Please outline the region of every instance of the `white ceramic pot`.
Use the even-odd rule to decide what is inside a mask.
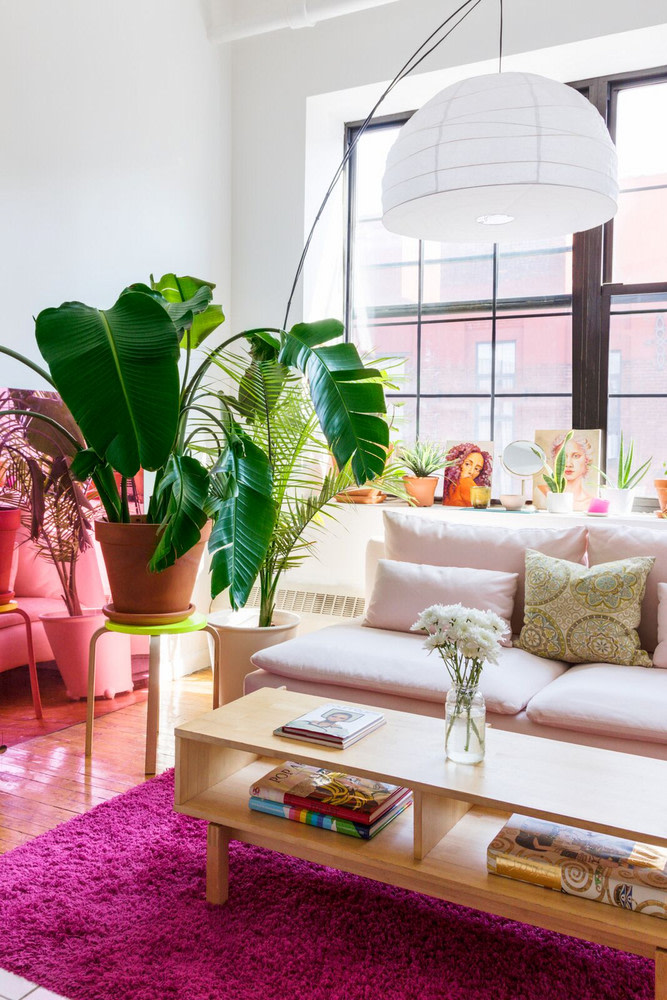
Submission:
[[[258,623],[259,613],[258,609],[244,609],[238,612],[226,611],[216,612],[207,616],[208,622],[219,631],[221,638],[220,704],[225,704],[243,696],[243,687],[245,676],[256,668],[250,661],[250,657],[261,650],[295,637],[300,623],[300,615],[277,609],[273,616],[275,624],[268,627],[260,627]]]
[[[635,495],[634,490],[622,489],[611,487],[603,487],[602,492],[603,498],[609,501],[609,509],[608,513],[612,515],[626,515],[631,514]]]
[[[65,685],[67,695],[72,701],[87,697],[90,640],[94,632],[103,626],[107,620],[100,610],[87,610],[80,616],[55,613],[47,613],[39,616]],[[110,632],[99,638],[96,648],[95,673],[95,695],[111,699],[119,692],[133,691],[130,635]]]
[[[569,492],[559,493],[549,492],[546,495],[547,511],[550,513],[572,513],[573,509],[573,494]]]

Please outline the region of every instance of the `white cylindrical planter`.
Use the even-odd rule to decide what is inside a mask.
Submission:
[[[300,615],[281,610],[275,610],[273,617],[275,624],[268,627],[259,627],[258,623],[259,613],[258,609],[245,609],[236,612],[228,611],[216,612],[207,616],[209,624],[215,627],[221,637],[220,690],[220,705],[225,704],[243,696],[244,676],[255,669],[249,658],[261,650],[295,637],[300,623]]]
[[[550,513],[572,513],[573,509],[573,502],[574,498],[572,493],[568,492],[561,493],[547,492],[546,496],[547,510]]]
[[[609,514],[614,515],[626,515],[632,513],[634,498],[634,490],[623,489],[611,487],[603,487],[602,492],[603,498],[609,501]]]

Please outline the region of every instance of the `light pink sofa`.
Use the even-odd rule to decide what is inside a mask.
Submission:
[[[487,719],[495,728],[667,759],[667,669],[595,664],[572,665],[545,659],[514,647],[502,650],[500,664],[485,667],[481,684],[487,705]],[[652,653],[657,644],[658,582],[667,581],[667,531],[649,521],[630,526],[592,520],[558,530],[539,527],[539,514],[523,528],[509,531],[483,525],[471,528],[385,512],[385,541],[370,541],[366,559],[371,579],[378,558],[516,572],[520,575],[512,631],[519,632],[523,613],[523,561],[526,547],[593,565],[634,555],[651,555],[657,557],[646,588],[640,631],[643,647]],[[255,654],[251,660],[258,669],[245,678],[246,693],[264,686],[282,687],[342,702],[353,701],[432,716],[441,716],[449,682],[442,663],[423,649],[423,637],[406,632],[366,627],[360,619],[311,633]]]

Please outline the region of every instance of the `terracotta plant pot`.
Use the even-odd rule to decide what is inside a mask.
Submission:
[[[158,525],[146,522],[143,516],[138,515],[131,518],[131,523],[112,523],[100,520],[95,522],[95,535],[100,544],[108,576],[114,610],[126,614],[163,614],[188,610],[203,551],[211,530],[210,521],[205,524],[200,541],[166,570],[158,573],[149,572],[148,564],[156,546]]]
[[[222,645],[220,675],[220,704],[225,704],[243,696],[245,675],[256,669],[250,661],[250,657],[261,650],[295,637],[300,621],[299,615],[287,611],[275,610],[273,616],[274,625],[267,627],[258,626],[259,613],[258,609],[244,609],[240,611],[221,611],[207,617],[210,623],[221,633]]]
[[[407,492],[415,501],[417,506],[423,507],[432,506],[434,502],[435,489],[436,489],[438,478],[434,476],[426,477],[418,477],[404,476],[403,481]]]
[[[87,696],[90,639],[94,632],[104,625],[106,619],[99,609],[87,610],[81,617],[57,613],[49,613],[39,616],[66,688],[67,696],[73,701]],[[111,699],[118,692],[133,691],[130,636],[110,633],[100,637],[96,648],[95,669],[95,695]]]
[[[663,478],[654,480],[654,485],[660,506],[660,511],[663,516],[667,514],[667,479]]]
[[[10,603],[14,596],[14,592],[10,587],[16,535],[20,524],[20,511],[14,508],[2,507],[0,511],[0,606]]]

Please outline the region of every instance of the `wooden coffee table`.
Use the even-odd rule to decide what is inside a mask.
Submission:
[[[274,737],[271,732],[278,726],[326,702],[320,698],[267,687],[176,728],[175,810],[208,821],[206,900],[215,905],[226,902],[228,891],[228,841],[235,839],[541,927],[656,959],[656,1000],[667,1000],[667,921],[578,898],[486,873],[486,848],[512,813],[516,812],[667,847],[667,762],[488,729],[486,761],[478,766],[457,765],[444,759],[444,721],[385,709],[386,725],[343,752]],[[329,767],[413,788],[415,804],[369,842],[249,810],[249,786],[284,759]]]

